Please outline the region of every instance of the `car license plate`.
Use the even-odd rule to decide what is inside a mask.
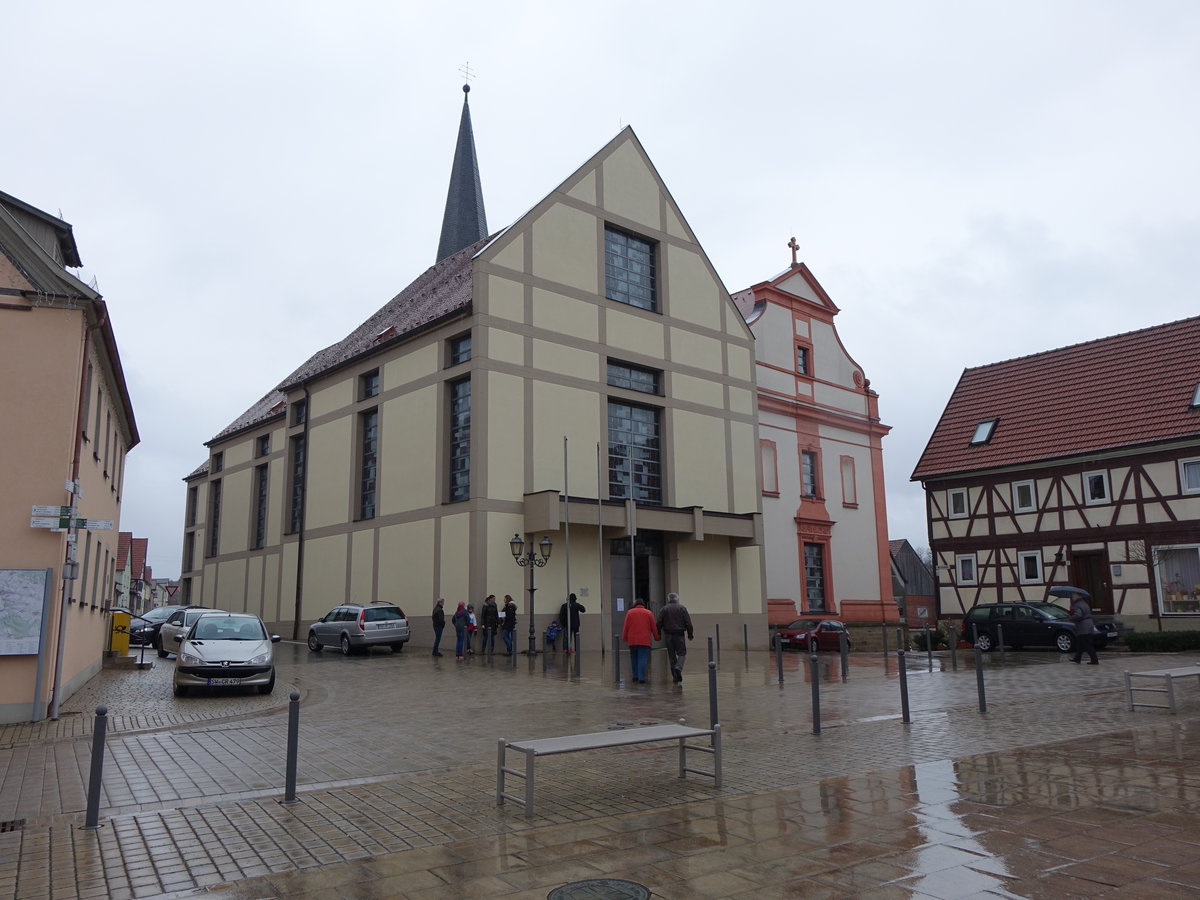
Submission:
[[[241,679],[237,678],[209,678],[207,682],[209,686],[220,686],[237,685],[241,684]]]

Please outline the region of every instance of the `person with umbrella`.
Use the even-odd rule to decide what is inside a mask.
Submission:
[[[1067,586],[1052,588],[1049,592],[1052,596],[1069,597],[1071,605],[1070,619],[1076,626],[1075,654],[1072,658],[1073,663],[1080,665],[1084,651],[1089,655],[1089,665],[1098,665],[1099,661],[1094,645],[1094,636],[1096,632],[1095,621],[1088,602],[1090,595],[1081,588]]]

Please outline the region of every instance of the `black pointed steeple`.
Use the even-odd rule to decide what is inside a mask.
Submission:
[[[463,85],[464,101],[437,256],[439,261],[487,236],[486,217],[468,102],[469,85]]]

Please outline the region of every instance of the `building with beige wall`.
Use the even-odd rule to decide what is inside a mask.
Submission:
[[[71,225],[7,194],[0,194],[0,398],[5,426],[0,431],[0,523],[0,722],[38,721],[98,672],[107,642],[126,454],[139,440],[106,303],[96,291],[66,271],[81,264]],[[85,529],[32,527],[33,506],[70,507],[74,500],[76,515],[92,521]],[[75,578],[63,580],[69,559],[76,563]]]
[[[798,617],[829,618],[851,623],[897,622],[900,611],[892,595],[881,439],[891,430],[879,420],[878,396],[839,338],[834,320],[839,310],[805,264],[796,260],[794,239],[792,264],[780,274],[734,295],[755,336],[767,591],[771,624],[784,624]]]
[[[548,564],[537,570],[536,629],[539,634],[571,590],[586,607],[582,631],[585,646],[612,645],[612,632],[635,595],[659,605],[668,591],[680,592],[702,632],[721,622],[740,637],[742,622],[766,643],[753,336],[631,128],[625,129],[525,215],[495,235],[480,233],[430,268],[347,337],[316,354],[208,443],[208,460],[187,479],[182,600],[257,613],[279,630],[303,638],[308,623],[345,601],[399,602],[414,623],[414,644],[429,645],[429,610],[437,597],[479,603],[488,594],[511,594],[519,605],[518,648],[529,633],[528,571],[515,565],[509,541],[551,539],[554,549]]]

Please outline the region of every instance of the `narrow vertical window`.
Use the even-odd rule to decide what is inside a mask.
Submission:
[[[952,489],[948,493],[949,516],[952,518],[960,518],[967,517],[968,513],[968,497],[966,489]]]
[[[818,498],[818,455],[816,451],[801,451],[801,492],[803,497],[810,498]]]
[[[975,585],[977,581],[976,559],[974,554],[957,555],[956,560],[957,580],[960,585]]]
[[[609,481],[609,495],[611,499],[633,499],[639,502],[658,504],[663,502],[661,449],[660,440],[660,410],[609,400],[608,405]]]
[[[1042,560],[1040,551],[1028,551],[1019,553],[1018,560],[1019,576],[1021,584],[1034,584],[1042,582]]]
[[[379,394],[380,386],[380,381],[379,370],[377,369],[360,376],[360,400],[373,398]]]
[[[840,459],[840,465],[843,499],[843,506],[850,507],[857,507],[858,502],[857,497],[856,475],[855,462],[853,457],[843,455]]]
[[[449,384],[449,501],[454,502],[470,499],[470,439],[471,417],[471,387],[469,379],[463,379]]]
[[[184,537],[184,541],[182,567],[183,572],[192,571],[194,562],[195,532],[187,532]]]
[[[222,483],[220,479],[210,482],[209,491],[209,512],[207,524],[208,530],[208,557],[214,557],[218,555],[222,493]]]
[[[811,375],[811,348],[805,345],[796,344],[796,373],[804,375]]]
[[[291,439],[290,477],[291,481],[289,526],[289,533],[297,533],[301,531],[303,524],[303,514],[305,494],[306,442],[304,435],[299,435]]]
[[[188,489],[186,512],[186,526],[194,526],[196,522],[198,499],[198,488],[193,486]]]
[[[779,492],[777,457],[777,447],[774,441],[767,440],[760,440],[762,472],[762,489],[764,494],[778,496]]]
[[[805,543],[803,547],[805,584],[805,609],[811,612],[826,611],[826,597],[824,545],[819,543]]]
[[[93,378],[93,365],[89,362],[86,370],[85,385],[83,397],[84,408],[82,412],[81,420],[83,424],[83,433],[82,438],[85,442],[89,440],[87,432],[88,422],[90,412],[91,394],[91,390]]]
[[[1107,471],[1083,473],[1084,496],[1085,504],[1090,505],[1103,504],[1109,502],[1110,496],[1108,475]]]
[[[371,410],[360,414],[360,464],[359,519],[372,519],[375,515],[376,501],[377,458],[378,442],[377,428],[378,420],[378,410]]]
[[[268,467],[265,463],[256,467],[255,474],[256,492],[255,540],[253,549],[262,549],[265,545],[268,507]]]
[[[307,420],[307,401],[302,399],[292,404],[291,423],[293,427],[305,424]]]
[[[271,444],[270,434],[258,436],[255,443],[255,455],[260,458],[270,455],[270,442]]]
[[[1013,507],[1015,512],[1028,512],[1036,510],[1036,490],[1034,481],[1015,482],[1012,486]]]
[[[454,366],[470,360],[472,356],[472,340],[470,332],[451,338],[447,341],[447,366]]]

